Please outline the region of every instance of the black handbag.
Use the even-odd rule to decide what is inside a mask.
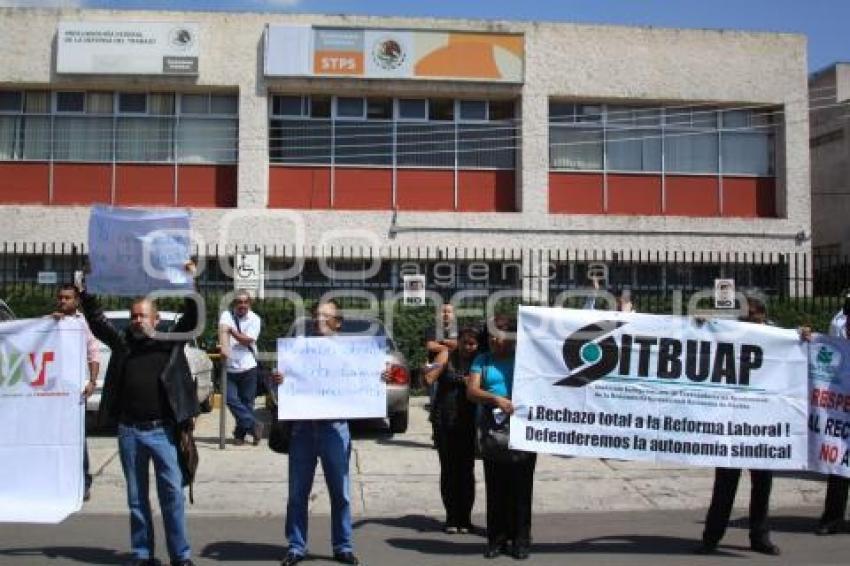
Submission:
[[[271,420],[268,438],[268,446],[272,451],[283,454],[288,454],[289,450],[292,433],[292,422],[284,420],[277,420],[277,405],[273,405],[270,409],[271,413]]]
[[[497,419],[494,413],[494,407],[482,405],[479,413],[478,430],[478,452],[483,459],[504,462],[519,462],[528,458],[530,453],[518,450],[509,449],[510,431],[510,419],[508,415],[503,414],[504,419]],[[482,381],[486,381],[486,374],[491,358],[487,356],[482,375]]]
[[[199,462],[199,455],[193,432],[194,428],[194,424],[191,419],[176,426],[178,457],[183,479],[183,485],[189,487],[189,497],[190,503],[194,504],[193,491],[193,486],[196,475]]]

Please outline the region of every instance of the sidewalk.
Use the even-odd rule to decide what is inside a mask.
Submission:
[[[616,511],[635,511],[705,509],[709,502],[714,470],[707,468],[693,468],[618,461],[540,456],[535,477],[534,514]],[[378,426],[355,427],[352,460],[352,496],[355,517],[398,517],[414,512],[442,519],[443,511],[439,495],[439,465],[436,451],[431,448],[431,434],[423,397],[411,399],[410,427],[407,433],[393,436]],[[200,465],[194,491],[195,504],[188,507],[191,515],[261,516],[282,515],[285,509],[287,456],[271,452],[264,441],[260,446],[234,446],[228,437],[225,450],[218,449],[219,412],[215,411],[200,417],[196,433],[200,454]],[[89,445],[94,481],[91,500],[84,505],[82,513],[90,514],[126,514],[125,489],[115,438],[107,436],[91,436]],[[823,503],[825,484],[819,476],[781,475],[774,480],[771,507],[813,507],[819,510]],[[311,513],[329,514],[328,497],[319,465],[311,505]],[[478,480],[475,514],[484,514],[483,469],[479,461],[475,467]],[[743,509],[749,502],[749,479],[744,474],[736,503]],[[227,436],[234,427],[228,413]],[[155,500],[155,486],[151,483],[151,499]]]

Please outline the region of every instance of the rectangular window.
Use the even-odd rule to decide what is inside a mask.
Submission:
[[[337,118],[360,119],[365,117],[365,102],[363,98],[341,97],[337,97],[336,102]]]
[[[367,102],[367,119],[374,120],[387,120],[392,119],[392,99],[386,98],[369,98]]]
[[[488,119],[491,121],[499,121],[512,120],[515,118],[514,101],[489,101],[488,106]]]
[[[273,96],[273,108],[272,113],[277,116],[283,116],[300,117],[306,115],[305,108],[305,102],[304,97],[298,96]]]
[[[332,99],[330,96],[311,96],[309,99],[309,104],[310,110],[309,115],[313,118],[324,118],[328,119],[331,117]]]
[[[454,100],[448,99],[431,99],[429,102],[429,119],[432,121],[454,121]]]
[[[550,128],[550,159],[551,167],[555,169],[586,170],[603,170],[603,132],[601,128],[594,128],[556,125],[552,124]]]
[[[623,129],[609,130],[606,139],[606,146],[608,165],[609,169],[613,171],[652,172],[660,172],[662,167],[661,150],[661,131],[652,129]]]
[[[119,93],[118,98],[119,113],[126,114],[147,114],[147,95],[143,93]]]
[[[81,113],[85,111],[85,92],[56,92],[56,112],[77,113]]]
[[[460,120],[465,121],[483,121],[487,119],[487,105],[486,101],[480,101],[462,100],[459,102],[460,110]]]
[[[216,115],[234,115],[238,114],[238,97],[235,95],[210,95],[210,113]]]
[[[180,105],[182,114],[187,114],[202,115],[209,114],[209,96],[206,94],[185,94],[181,96],[181,101]]]
[[[18,113],[22,112],[23,96],[21,92],[0,91],[0,112],[7,112]]]
[[[400,99],[398,102],[398,118],[402,120],[426,120],[428,107],[426,99]]]

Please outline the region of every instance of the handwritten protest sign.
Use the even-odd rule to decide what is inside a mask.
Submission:
[[[557,454],[666,462],[705,466],[765,469],[806,469],[808,457],[806,418],[807,372],[805,347],[795,331],[728,320],[715,320],[701,324],[684,317],[598,311],[521,307],[513,395],[514,413],[511,423],[511,446],[518,449]]]
[[[38,319],[0,323],[0,461],[5,462],[0,468],[0,522],[57,523],[81,508],[83,491],[83,467],[84,407],[80,397],[86,369],[85,330],[82,321],[75,319],[62,320]]]
[[[386,387],[380,377],[386,366],[386,338],[374,336],[335,336],[331,337],[309,337],[283,338],[278,340],[278,366],[286,378],[278,390],[278,419],[285,420],[386,418]]]
[[[124,296],[140,296],[156,290],[191,290],[193,285],[191,278],[184,269],[185,262],[189,260],[191,235],[188,211],[183,210],[163,211],[148,211],[97,206],[92,209],[89,225],[89,251],[91,272],[87,279],[87,288],[91,293]]]
[[[850,477],[850,340],[824,335],[816,335],[810,346],[809,357],[810,390],[809,441],[809,469],[823,473]]]

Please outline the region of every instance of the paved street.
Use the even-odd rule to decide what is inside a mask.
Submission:
[[[539,459],[535,483],[533,564],[648,564],[717,563],[718,558],[693,557],[690,553],[699,537],[714,473],[709,469],[543,456]],[[439,499],[437,454],[430,446],[430,430],[422,399],[413,399],[410,432],[393,436],[377,425],[356,428],[352,469],[357,549],[368,564],[479,564],[483,545],[481,534],[450,537],[441,533],[442,507]],[[285,502],[286,457],[271,452],[266,445],[218,448],[218,412],[202,417],[199,428],[201,463],[189,523],[199,563],[254,564],[279,560],[283,553],[283,513]],[[123,479],[116,453],[115,438],[97,435],[89,439],[96,478],[91,502],[60,526],[0,525],[0,564],[115,564],[126,557],[128,530]],[[742,481],[733,523],[720,556],[731,564],[788,563],[826,564],[847,563],[841,552],[850,547],[850,534],[822,539],[810,534],[822,504],[823,482],[814,478],[782,476],[774,482],[775,540],[785,551],[780,558],[765,558],[748,552],[745,521],[749,487],[746,475]],[[328,496],[322,479],[318,476],[311,505],[311,539],[318,565],[329,551]],[[480,462],[476,471],[479,478],[475,511],[477,524],[483,526],[483,483]],[[159,558],[165,558],[164,539],[160,531]],[[495,564],[512,561],[504,557]]]
[[[850,545],[850,533],[821,539],[810,534],[815,512],[809,509],[780,509],[776,514],[774,539],[784,552],[781,557],[765,557],[748,551],[746,529],[741,520],[735,520],[719,553],[711,558],[691,555],[702,528],[702,513],[694,511],[665,511],[536,515],[534,525],[535,544],[529,564],[542,565],[582,564],[629,565],[776,564],[846,564],[846,553]],[[125,558],[127,527],[123,517],[81,514],[58,526],[0,526],[0,563],[7,565],[43,564],[60,565],[85,564],[116,564]],[[359,555],[367,565],[421,565],[514,564],[510,557],[486,562],[481,556],[484,539],[476,535],[447,536],[439,532],[439,522],[412,509],[397,518],[359,519],[355,525],[355,539]],[[272,564],[280,560],[285,550],[282,540],[282,516],[259,518],[207,516],[191,518],[190,528],[198,564]],[[311,549],[314,553],[306,564],[329,564],[329,520],[318,516],[311,521]],[[160,530],[158,554],[161,559],[166,559],[162,535]]]

